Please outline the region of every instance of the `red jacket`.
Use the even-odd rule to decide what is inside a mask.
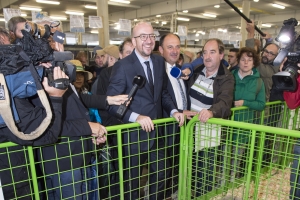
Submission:
[[[299,105],[300,107],[300,76],[298,76],[297,81],[298,85],[298,89],[294,92],[284,92],[283,95],[288,107],[291,109],[294,109],[298,107]]]

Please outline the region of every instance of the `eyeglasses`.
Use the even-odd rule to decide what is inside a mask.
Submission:
[[[133,38],[138,38],[139,37],[142,41],[146,41],[148,38],[148,36],[151,40],[155,40],[156,39],[156,35],[154,34],[142,34]]]
[[[263,50],[264,53],[270,55],[275,56],[278,55],[274,53],[269,51],[266,49]]]

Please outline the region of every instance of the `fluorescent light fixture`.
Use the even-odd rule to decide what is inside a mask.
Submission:
[[[259,2],[259,0],[252,0],[255,2]]]
[[[134,19],[134,21],[138,21],[138,19]]]
[[[156,15],[156,17],[161,17],[161,15]]]
[[[194,35],[197,37],[200,35],[197,33]]]
[[[35,7],[31,7],[21,6],[22,7],[18,7],[22,10],[27,10],[36,11],[40,11],[43,9]]]
[[[167,22],[166,21],[162,21],[162,24],[167,24]]]
[[[48,16],[52,19],[63,20],[67,20],[67,17],[63,16]]]
[[[117,26],[113,29],[119,30],[120,29],[120,25],[115,25]]]
[[[273,25],[269,24],[262,24],[263,27],[267,27],[269,28]]]
[[[66,14],[73,15],[82,15],[83,17],[84,13],[76,11],[65,11]]]
[[[5,21],[5,18],[0,18],[0,21]]]
[[[40,3],[51,4],[58,5],[61,3],[57,1],[40,0],[36,0],[36,2]]]
[[[122,41],[116,41],[110,40],[109,44],[110,43],[112,45],[120,45],[124,42]],[[98,43],[98,45],[99,45],[99,44]]]
[[[154,22],[157,24],[160,22],[158,21]]]
[[[92,30],[91,33],[94,34],[98,34],[99,33],[98,30]]]
[[[28,15],[25,13],[21,13],[22,18],[23,17],[26,17]]]
[[[220,8],[220,5],[216,5],[213,7],[217,8]]]
[[[110,0],[110,1],[119,3],[130,4],[130,1],[124,0]]]
[[[199,41],[199,39],[195,39],[195,41]]]
[[[85,5],[85,8],[92,9],[97,9],[97,6],[95,5]]]
[[[184,10],[181,12],[185,13],[188,13],[188,10]]]
[[[223,29],[223,32],[226,33],[227,33],[227,29]]]
[[[194,34],[196,31],[197,30],[193,30]]]
[[[285,6],[280,5],[278,4],[274,4],[273,2],[272,6],[277,8],[284,9],[285,9]]]
[[[190,21],[190,19],[188,18],[178,17],[175,19],[182,21]]]
[[[120,24],[117,22],[113,24],[118,25]]]
[[[203,16],[214,18],[216,18],[216,15],[207,13],[203,13]]]

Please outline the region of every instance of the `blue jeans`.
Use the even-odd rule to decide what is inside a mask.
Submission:
[[[211,148],[206,148],[199,151],[195,153],[193,160],[194,160],[193,167],[193,171],[194,171],[193,175],[194,179],[194,183],[192,183],[192,188],[194,187],[195,192],[195,196],[198,197],[203,195],[211,191],[216,186],[216,182],[214,182],[214,172],[215,166],[217,163],[216,156],[215,152],[218,147],[209,147]]]
[[[72,170],[65,172],[63,172],[58,175],[56,174],[57,175],[48,176],[49,180],[47,181],[48,199],[51,200],[70,199],[83,200],[87,198],[86,195],[88,185],[88,181],[84,181],[89,174],[87,173],[85,176],[84,171],[86,170],[80,169],[75,169],[77,170]]]
[[[291,168],[290,183],[291,188],[290,191],[290,199],[293,200],[300,200],[300,168],[299,164],[300,158],[300,140],[298,140],[294,147],[294,151],[293,152],[294,156],[293,161]]]

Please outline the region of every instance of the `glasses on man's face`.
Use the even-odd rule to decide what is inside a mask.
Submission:
[[[156,39],[156,35],[154,34],[142,34],[133,38],[138,38],[139,37],[142,41],[146,41],[148,38],[148,36],[151,40],[155,40]]]
[[[278,55],[274,53],[270,51],[269,51],[266,49],[264,49],[263,52],[268,55],[274,56]]]

